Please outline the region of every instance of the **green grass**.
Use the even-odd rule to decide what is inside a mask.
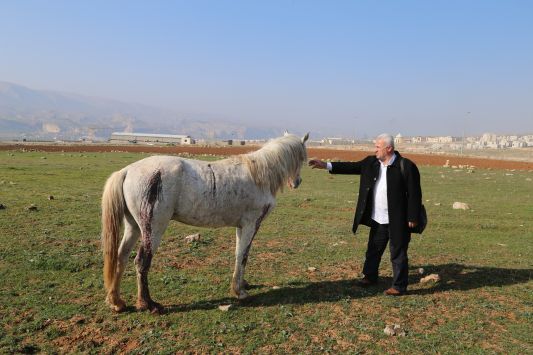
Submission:
[[[532,172],[477,170],[473,173],[435,167],[420,167],[429,225],[423,236],[413,235],[410,247],[410,294],[400,298],[387,298],[380,292],[389,286],[392,273],[387,250],[381,266],[382,279],[377,286],[367,289],[355,287],[352,281],[360,275],[369,230],[362,226],[355,237],[350,231],[358,184],[356,176],[333,176],[321,171],[303,170],[303,182],[300,189],[279,194],[277,207],[263,225],[254,242],[246,273],[247,279],[252,285],[250,300],[238,302],[229,297],[229,285],[233,266],[234,229],[204,229],[171,223],[152,265],[150,283],[152,297],[169,308],[167,314],[159,316],[135,312],[131,307],[123,314],[112,314],[104,303],[99,242],[100,195],[105,180],[110,173],[146,155],[123,153],[79,154],[11,151],[0,153],[0,203],[7,207],[0,211],[0,353],[23,352],[61,353],[66,352],[98,353],[105,352],[160,353],[190,352],[293,353],[533,353],[533,281]],[[125,274],[122,291],[129,306],[134,305],[136,288],[134,267],[131,262]],[[427,273],[438,273],[443,278],[438,284],[420,284],[417,270],[421,266]],[[408,334],[404,337],[389,337],[382,332],[386,324],[399,324]],[[203,235],[200,242],[186,244],[182,238],[197,231]],[[472,209],[459,212],[451,208],[453,201],[467,202]],[[218,305],[233,304],[228,312],[219,311]],[[309,272],[307,267],[317,267],[316,272]],[[37,211],[26,210],[32,203]]]

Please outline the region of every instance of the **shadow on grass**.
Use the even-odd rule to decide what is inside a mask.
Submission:
[[[441,281],[435,284],[430,288],[419,289],[410,291],[409,293],[420,295],[429,294],[452,290],[467,290],[485,287],[501,287],[516,284],[525,283],[533,279],[533,269],[513,269],[490,267],[449,263],[450,264],[413,266],[411,269],[417,269],[420,267],[424,268],[424,275],[410,276],[410,283],[413,284],[419,283],[421,278],[430,274],[439,274]]]
[[[169,306],[166,310],[170,313],[197,310],[204,310],[217,308],[221,304],[235,304],[239,307],[251,307],[329,302],[336,302],[344,300],[355,299],[380,295],[386,287],[390,287],[391,277],[381,278],[379,284],[366,288],[356,286],[354,280],[344,280],[292,283],[286,287],[274,290],[269,288],[264,292],[253,295],[242,301],[238,301],[230,297],[197,302],[189,304]],[[411,290],[407,295],[421,295],[432,294],[452,290],[467,290],[490,286],[498,287],[529,282],[533,277],[533,269],[511,269],[475,266],[452,263],[448,264],[412,266],[413,270],[423,267],[425,271],[423,276],[410,274],[410,281],[411,285],[418,283],[422,277],[435,272],[441,276],[441,281],[432,285],[428,288]],[[252,285],[253,288],[261,289],[266,287],[261,285]]]
[[[216,308],[222,304],[233,304],[239,307],[250,307],[267,306],[289,304],[300,304],[324,302],[336,302],[345,299],[368,297],[376,294],[378,289],[365,289],[355,286],[354,280],[337,280],[335,281],[307,282],[294,282],[287,286],[276,289],[261,285],[251,285],[250,289],[255,288],[260,293],[249,296],[246,300],[238,300],[230,297],[197,302],[189,304],[171,306],[166,309],[167,313],[212,309]]]

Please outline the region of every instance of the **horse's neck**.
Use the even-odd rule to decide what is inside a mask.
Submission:
[[[261,166],[267,169],[273,168],[275,167],[273,161],[273,159],[267,159],[264,157],[265,153],[260,150],[256,151],[248,154],[247,156],[250,161],[259,162],[260,162]]]

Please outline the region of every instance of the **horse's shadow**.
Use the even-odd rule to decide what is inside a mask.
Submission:
[[[172,305],[165,310],[169,313],[182,312],[194,310],[205,310],[217,308],[220,304],[233,304],[239,307],[258,307],[293,304],[303,304],[325,302],[334,302],[375,296],[381,294],[384,289],[390,286],[391,277],[380,278],[379,284],[366,288],[358,287],[353,280],[344,280],[292,283],[288,286],[277,289],[269,289],[264,292],[253,295],[245,300],[239,301],[229,297],[196,302],[189,304]],[[419,283],[421,278],[432,273],[437,273],[441,278],[440,282],[424,284],[423,288],[415,288],[407,293],[410,295],[419,295],[434,294],[451,290],[461,291],[490,286],[498,287],[516,284],[525,283],[531,280],[533,275],[533,269],[512,269],[466,265],[451,263],[439,265],[420,265],[411,267],[410,281],[411,285]],[[418,275],[413,271],[424,267],[424,275]],[[260,285],[252,285],[253,288],[261,289],[267,287]]]

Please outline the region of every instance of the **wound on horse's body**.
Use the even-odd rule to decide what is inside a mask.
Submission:
[[[216,181],[215,174],[212,167],[211,168],[211,164],[209,164],[207,165],[210,170],[212,178],[213,184],[213,195],[216,195]]]
[[[260,215],[256,221],[255,229],[251,239],[249,243],[246,248],[243,258],[242,265],[245,265],[247,262],[249,252],[254,238],[258,231],[260,227],[262,222],[268,213],[271,206],[272,205],[268,204],[263,207],[263,210],[261,215]]]
[[[146,193],[141,201],[140,210],[140,217],[142,236],[142,241],[146,252],[151,253],[151,239],[152,229],[151,222],[153,215],[153,211],[155,203],[160,200],[161,196],[162,188],[161,174],[160,170],[156,170],[148,179],[146,185]]]

